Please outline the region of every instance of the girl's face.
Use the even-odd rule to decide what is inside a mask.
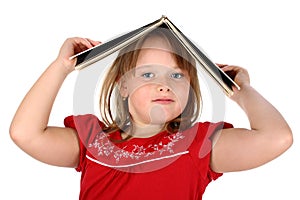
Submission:
[[[131,117],[134,123],[141,125],[162,125],[172,120],[181,114],[187,104],[190,84],[190,78],[187,72],[180,69],[170,51],[166,50],[166,44],[158,43],[158,48],[143,48],[140,52],[137,62],[136,68],[131,72],[126,77],[121,90],[124,96],[128,97],[128,106]]]

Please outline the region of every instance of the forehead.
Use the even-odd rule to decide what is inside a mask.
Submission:
[[[146,48],[148,49],[142,49],[139,54],[136,65],[138,66],[145,65],[160,65],[165,66],[176,67],[177,65],[174,55],[168,51],[160,49],[150,48]]]
[[[143,44],[140,51],[137,61],[137,66],[142,65],[152,64],[156,64],[168,66],[176,66],[176,61],[171,49],[172,49],[170,45],[167,41],[167,40],[160,37],[151,37],[147,39],[146,39]]]

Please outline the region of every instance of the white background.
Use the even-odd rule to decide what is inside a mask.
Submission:
[[[229,173],[209,185],[204,196],[205,200],[226,199],[241,199],[248,200],[252,199],[293,200],[300,200],[299,181],[300,175],[299,154],[300,150],[299,137],[299,92],[299,55],[300,39],[299,21],[300,17],[299,4],[296,0],[252,0],[246,1],[230,0],[226,1],[220,0],[194,1],[190,0],[178,1],[170,0],[128,1],[100,1],[54,0],[48,1],[18,0],[0,2],[1,38],[1,61],[0,136],[0,199],[61,199],[65,200],[78,199],[80,174],[71,169],[60,168],[46,165],[33,159],[22,151],[9,138],[9,126],[12,118],[20,102],[28,90],[43,71],[55,58],[61,45],[66,38],[76,36],[86,37],[103,41],[107,40],[117,35],[144,25],[157,19],[164,14],[188,36],[205,50],[215,62],[240,65],[248,69],[251,77],[252,85],[277,107],[289,123],[294,133],[294,144],[287,152],[277,159],[259,168],[243,172]],[[76,72],[73,72],[66,80],[55,102],[50,120],[50,125],[63,126],[63,118],[72,113],[72,99],[74,84],[76,80]],[[248,127],[247,120],[243,112],[229,99],[226,114],[226,120],[232,123],[237,127]]]

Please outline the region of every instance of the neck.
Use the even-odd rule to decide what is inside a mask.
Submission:
[[[125,131],[126,134],[138,138],[147,138],[155,135],[162,131],[164,125],[158,124],[139,124],[132,122],[132,125],[126,130]]]

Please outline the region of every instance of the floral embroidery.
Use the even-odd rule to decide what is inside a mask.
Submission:
[[[175,144],[175,143],[184,138],[184,135],[180,132],[177,133],[172,135],[166,136],[160,142],[156,144],[149,144],[149,145],[145,147],[145,146],[134,145],[131,147],[125,146],[122,148],[120,148],[115,145],[109,140],[105,134],[101,133],[97,134],[97,135],[93,143],[89,144],[88,148],[90,148],[94,147],[97,152],[98,156],[112,156],[116,159],[115,160],[117,164],[121,159],[128,159],[137,160],[142,158],[146,158],[157,153],[161,155],[167,152],[171,154],[173,154],[174,153],[173,148]]]

